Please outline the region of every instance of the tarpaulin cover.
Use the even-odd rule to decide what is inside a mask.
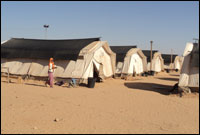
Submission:
[[[4,41],[1,45],[1,58],[21,58],[40,59],[48,59],[51,57],[55,58],[53,59],[64,60],[76,60],[78,56],[81,49],[82,49],[89,44],[95,41],[99,41],[101,39],[97,38],[78,39],[58,40],[49,40],[29,39],[17,38],[13,38],[5,42]]]

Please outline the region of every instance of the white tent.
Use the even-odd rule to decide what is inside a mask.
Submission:
[[[199,44],[193,43],[187,43],[183,54],[183,60],[182,67],[179,80],[178,86],[181,88],[185,88],[190,87],[190,88],[194,87],[199,88]]]
[[[174,70],[174,66],[175,58],[177,58],[178,55],[176,54],[171,55],[173,54],[161,54],[162,57],[164,61],[164,69],[167,70]],[[176,64],[180,64],[177,62],[176,60]]]
[[[112,51],[116,53],[116,69],[115,74],[116,76],[120,76],[121,75],[124,64],[124,61],[127,54],[132,48],[137,48],[137,46],[135,45],[125,45],[121,46],[111,46],[109,47],[113,50]],[[130,53],[129,54],[130,56]]]
[[[176,56],[173,64],[173,69],[177,70],[181,70],[182,65],[183,57],[179,56]]]
[[[72,77],[75,78],[81,78],[86,79],[89,77],[93,77],[94,71],[95,71],[94,68],[98,71],[101,78],[105,78],[113,76],[115,72],[115,60],[116,56],[115,53],[113,53],[109,47],[107,42],[105,41],[96,41],[82,49],[79,55],[83,57],[83,59],[78,59],[76,62],[75,67],[76,67],[74,71],[72,73]],[[62,77],[65,77],[65,74],[63,74]]]
[[[150,67],[150,62],[148,62],[147,66],[149,72],[151,70],[156,72],[160,72],[164,70],[164,61],[161,55],[161,53],[157,52],[155,52],[152,59],[152,70]]]
[[[146,57],[143,53],[141,49],[137,48],[134,48],[130,49],[127,53],[125,59],[124,57],[124,62],[122,70],[122,72],[120,73],[129,75],[136,74],[140,74],[147,71],[147,61]]]

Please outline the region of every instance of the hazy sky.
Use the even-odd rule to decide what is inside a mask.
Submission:
[[[175,53],[182,54],[186,44],[186,42],[192,42],[194,38],[199,38],[199,2],[129,2],[77,2],[13,2],[1,2],[1,41],[7,40],[12,37],[23,38],[30,38],[45,39],[45,31],[43,27],[44,24],[49,24],[47,36],[48,39],[69,39],[78,38],[99,37],[103,37],[100,39],[108,41],[109,45],[136,45],[142,49],[150,49],[150,40],[154,40],[153,48],[158,50],[162,53],[170,53],[172,47]]]

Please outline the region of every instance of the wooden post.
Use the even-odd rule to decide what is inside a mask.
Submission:
[[[152,47],[153,41],[150,41],[151,45],[151,52],[150,56],[151,54],[150,59],[150,71],[152,71]]]
[[[9,68],[7,68],[8,75],[7,78],[9,84]]]
[[[0,67],[6,69],[7,69],[7,73],[8,75],[7,76],[7,80],[9,84],[9,68],[7,67]]]
[[[171,67],[171,71],[172,69],[172,61],[173,53],[173,49],[171,49],[171,65],[170,63]]]

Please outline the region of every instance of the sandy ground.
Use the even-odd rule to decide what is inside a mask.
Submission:
[[[54,133],[63,134],[78,133],[76,134],[89,133],[100,133],[107,134],[114,133],[140,133],[144,134],[149,133],[158,133],[162,134],[179,133],[199,133],[199,93],[194,94],[194,93],[186,95],[181,98],[176,95],[168,95],[168,92],[177,81],[179,77],[177,73],[171,73],[170,75],[166,73],[162,73],[152,77],[137,77],[137,79],[127,80],[113,79],[109,79],[102,83],[96,83],[94,89],[90,89],[86,87],[70,88],[55,86],[54,88],[44,87],[43,83],[34,81],[24,84],[18,84],[13,81],[13,83],[6,83],[4,78],[2,78],[1,85],[1,134],[11,133],[20,134],[26,133],[31,134],[36,134],[40,133],[45,134]]]

